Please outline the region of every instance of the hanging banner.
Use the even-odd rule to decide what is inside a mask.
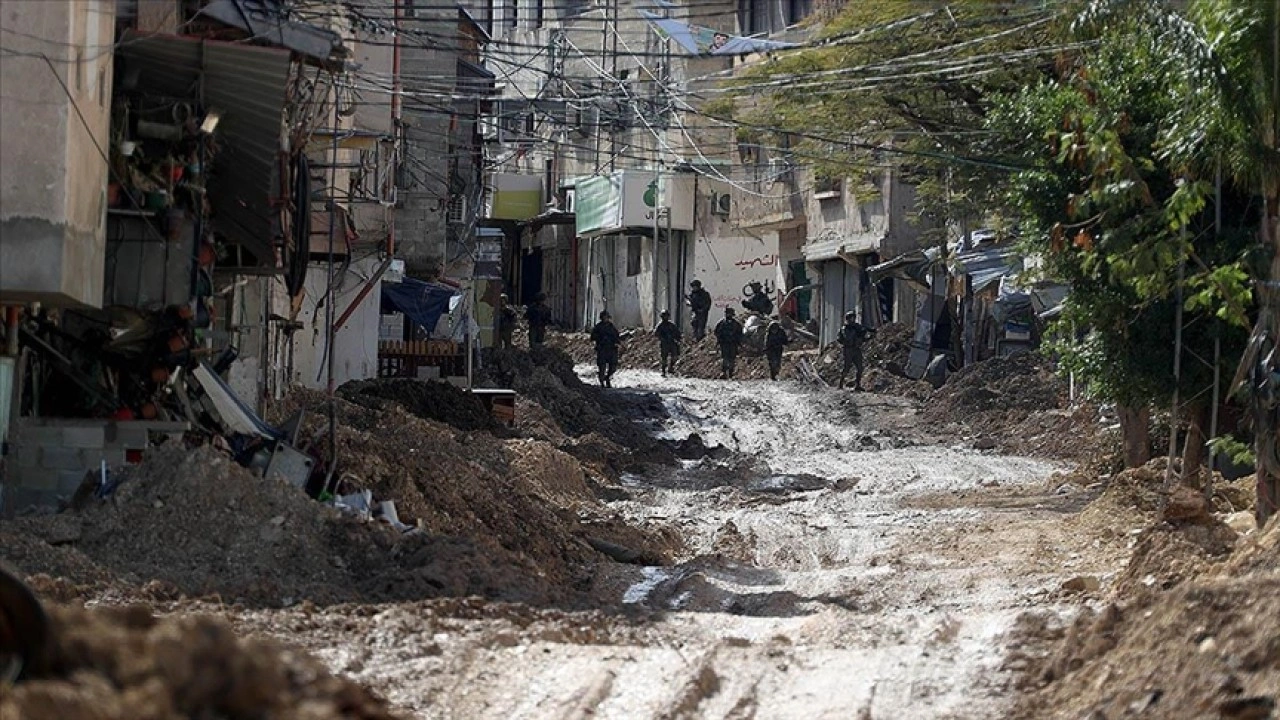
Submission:
[[[674,42],[688,53],[694,55],[743,55],[797,47],[798,44],[732,35],[709,28],[689,24],[681,21],[663,17],[653,12],[641,10],[640,14],[651,24],[659,35]]]
[[[489,217],[493,219],[514,220],[526,220],[540,214],[543,210],[542,181],[540,177],[528,175],[512,174],[499,174],[493,176],[493,199]]]
[[[660,229],[693,230],[694,177],[686,174],[659,176],[643,170],[629,170],[580,180],[575,187],[575,211],[577,235],[582,236],[598,235],[630,229],[652,229],[656,222]]]

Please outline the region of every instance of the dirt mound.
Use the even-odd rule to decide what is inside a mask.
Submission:
[[[161,448],[157,450],[105,500],[94,502],[78,514],[24,519],[0,526],[0,556],[26,574],[42,573],[93,586],[120,583],[137,588],[155,580],[172,587],[174,595],[217,595],[227,600],[270,606],[288,605],[306,598],[321,603],[430,597],[446,594],[489,593],[510,583],[518,599],[531,599],[554,592],[542,582],[514,582],[519,577],[541,578],[541,569],[523,553],[485,552],[483,540],[422,533],[404,535],[381,523],[363,523],[350,518],[279,481],[259,478],[211,449]],[[50,535],[49,525],[71,519],[77,532]],[[423,562],[423,553],[436,557],[435,565]],[[10,544],[9,538],[25,536],[29,539]]]
[[[1054,648],[1028,677],[1034,689],[1019,702],[1016,718],[1062,717],[1267,718],[1280,701],[1280,645],[1276,638],[1275,619],[1280,616],[1280,568],[1275,560],[1280,541],[1280,521],[1274,521],[1266,531],[1246,538],[1222,565],[1206,566],[1165,591],[1157,585],[1134,602],[1109,605],[1099,613],[1085,608],[1065,633],[1056,633]],[[1156,547],[1193,559],[1204,547],[1193,540],[1193,548],[1175,548],[1169,535],[1163,542],[1149,543],[1139,556],[1148,559]]]
[[[1237,538],[1236,533],[1220,521],[1212,518],[1201,523],[1175,527],[1165,523],[1155,525],[1145,530],[1139,535],[1129,563],[1116,583],[1115,597],[1129,602],[1139,598],[1148,590],[1167,590],[1186,580],[1202,574],[1214,563],[1222,560],[1233,551]]]
[[[1024,418],[1033,412],[1066,407],[1065,384],[1056,376],[1051,362],[1037,353],[1025,352],[1006,357],[995,357],[963,368],[948,378],[946,383],[936,392],[926,412],[931,420],[959,422],[969,418],[972,426],[974,417],[990,414],[992,420],[1006,420],[1016,417]]]
[[[522,407],[538,406],[528,419],[517,418],[517,427],[535,437],[557,442],[561,448],[578,457],[577,443],[562,441],[563,437],[579,437],[593,433],[603,434],[621,450],[610,458],[607,464],[613,474],[641,463],[672,464],[675,458],[666,446],[653,438],[646,423],[665,416],[664,405],[656,394],[631,391],[606,390],[584,383],[575,372],[573,359],[563,351],[555,347],[540,346],[527,351],[519,348],[498,350],[491,354],[489,364],[478,377],[483,385],[516,389]]]
[[[50,527],[68,516],[26,519],[0,526],[0,556],[26,574],[47,573],[77,584],[100,585],[117,580],[135,588],[155,579],[172,585],[175,594],[220,596],[257,605],[280,606],[307,599],[320,603],[395,600],[473,594],[518,602],[564,601],[604,557],[590,546],[588,537],[630,546],[652,557],[663,557],[672,541],[619,522],[589,491],[578,462],[541,441],[504,442],[484,432],[457,437],[453,428],[412,416],[397,404],[379,412],[338,399],[338,440],[345,490],[370,489],[375,501],[394,500],[401,520],[419,529],[406,535],[381,522],[360,522],[312,500],[299,490],[278,481],[258,478],[211,449],[160,448],[108,498],[73,516],[76,532]]]
[[[538,439],[504,440],[486,432],[458,433],[448,426],[416,417],[397,406],[377,412],[341,400],[337,402],[340,475],[354,488],[370,489],[376,499],[394,499],[401,521],[419,526],[429,534],[467,538],[482,552],[494,557],[523,559],[520,565],[536,569],[538,575],[556,585],[572,584],[584,567],[601,558],[581,542],[584,527],[612,514],[585,485],[583,464],[547,442]],[[662,556],[665,546],[640,532],[627,533],[626,542],[640,542],[649,553]],[[613,446],[614,458],[628,455],[622,448]],[[563,449],[573,455],[577,444],[570,442]],[[313,403],[324,403],[323,395],[313,394]],[[319,431],[323,424],[318,414],[313,419]]]
[[[49,608],[53,636],[49,672],[0,692],[0,717],[13,720],[58,718],[64,720],[161,720],[216,717],[231,720],[284,719],[315,720],[391,720],[395,718],[384,702],[351,681],[330,674],[319,662],[263,638],[239,638],[226,623],[206,617],[158,619],[145,607],[89,610],[57,606]]]
[[[398,403],[411,413],[421,418],[445,423],[462,430],[473,430],[491,429],[497,426],[492,416],[477,397],[447,382],[396,378],[392,379],[375,379],[349,382],[338,388],[337,393],[340,397],[357,404],[376,409],[385,408],[388,401]]]
[[[864,348],[864,359],[868,368],[882,368],[893,374],[901,376],[909,358],[910,344],[914,337],[914,331],[912,327],[899,323],[890,323],[876,328],[873,335],[868,339]]]

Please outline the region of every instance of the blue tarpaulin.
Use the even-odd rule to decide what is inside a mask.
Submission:
[[[452,299],[460,293],[457,289],[443,284],[427,282],[406,277],[401,283],[382,283],[381,300],[383,313],[400,312],[429,333],[433,332],[441,317],[450,310]]]

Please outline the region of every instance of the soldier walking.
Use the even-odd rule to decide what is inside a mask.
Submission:
[[[670,319],[670,312],[665,310],[660,313],[661,322],[654,329],[660,345],[660,363],[662,376],[666,377],[669,373],[674,374],[676,361],[678,360],[680,350],[679,345],[681,334],[677,326]]]
[[[692,331],[695,342],[705,337],[709,313],[712,306],[712,299],[710,293],[705,290],[699,280],[694,280],[690,283],[691,291],[687,297],[692,313]]]
[[[722,370],[720,379],[732,379],[735,371],[736,358],[738,350],[743,338],[744,332],[742,324],[736,320],[733,308],[725,308],[725,317],[717,325],[713,331],[719,348]]]
[[[855,391],[863,391],[862,382],[864,365],[863,360],[863,344],[873,331],[857,322],[856,312],[850,311],[845,314],[845,322],[837,337],[843,351],[843,366],[839,385],[842,389],[845,385],[845,379],[851,367],[856,369],[855,386]]]
[[[544,343],[546,330],[551,321],[551,310],[546,304],[546,293],[540,292],[535,295],[535,302],[527,308],[525,314],[529,327],[529,340],[531,348]]]
[[[618,330],[611,321],[611,315],[606,311],[601,311],[599,322],[594,326],[591,332],[591,338],[595,346],[599,382],[604,387],[611,387],[611,378],[617,368],[620,337]]]
[[[766,329],[765,342],[765,352],[772,381],[777,381],[781,368],[784,346],[790,343],[786,331],[781,324],[777,316],[773,316]]]
[[[501,294],[498,299],[498,305],[496,311],[495,319],[498,338],[498,347],[505,349],[513,348],[513,335],[518,322],[518,315],[516,309],[508,304],[508,298],[507,294]]]

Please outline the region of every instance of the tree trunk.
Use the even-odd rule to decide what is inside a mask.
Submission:
[[[1149,406],[1133,406],[1119,405],[1117,408],[1122,432],[1125,464],[1126,468],[1132,468],[1139,467],[1147,463],[1151,458],[1151,445],[1149,431],[1150,410]]]
[[[1204,431],[1208,413],[1208,408],[1200,404],[1190,407],[1187,414],[1188,426],[1183,447],[1181,479],[1183,484],[1194,485],[1205,458],[1205,445],[1207,441]]]

